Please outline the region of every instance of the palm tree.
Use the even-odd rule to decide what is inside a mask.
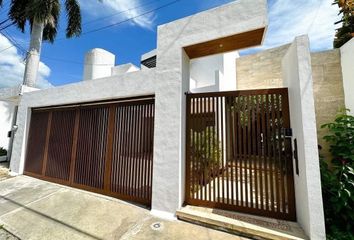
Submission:
[[[354,37],[354,0],[334,0],[334,4],[337,4],[340,9],[339,13],[343,15],[342,16],[341,20],[335,23],[336,24],[342,23],[342,26],[336,30],[336,33],[334,41],[334,47],[337,48],[341,47],[343,45],[347,42],[352,38]]]
[[[25,71],[24,75],[23,84],[34,88],[39,65],[42,41],[44,40],[53,43],[56,38],[61,7],[62,4],[60,0],[11,0],[10,9],[8,15],[13,24],[23,32],[25,31],[26,23],[30,23],[31,35],[30,46],[27,54]],[[81,27],[81,13],[79,4],[77,0],[65,0],[65,9],[67,13],[67,20],[66,37],[69,38],[80,35],[82,30]],[[3,0],[0,0],[0,7],[2,4]]]

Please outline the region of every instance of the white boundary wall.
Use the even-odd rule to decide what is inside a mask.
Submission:
[[[343,85],[345,98],[345,102],[346,108],[350,109],[350,114],[354,116],[354,38],[353,38],[345,44],[340,48],[341,56],[341,61],[343,80]]]
[[[325,230],[322,197],[320,175],[317,136],[313,90],[311,59],[309,44],[309,40],[307,36],[302,36],[296,38],[289,48],[282,61],[282,65],[284,86],[289,88],[290,121],[293,132],[293,139],[297,138],[297,148],[299,168],[299,176],[295,171],[295,160],[294,163],[294,173],[297,219],[300,224],[310,239],[326,239]]]
[[[8,150],[10,137],[9,139],[8,136],[8,132],[12,129],[12,125],[14,110],[15,105],[9,102],[0,101],[0,147],[2,147]]]
[[[18,130],[15,136],[11,169],[15,173],[23,173],[26,144],[31,108],[56,105],[114,99],[155,94],[155,101],[154,164],[153,168],[152,213],[169,218],[173,218],[177,209],[181,207],[184,201],[185,183],[185,93],[189,90],[190,72],[190,59],[184,51],[183,47],[265,27],[267,26],[267,9],[265,0],[257,0],[253,1],[241,0],[167,24],[158,27],[157,60],[157,68],[127,73],[123,75],[97,79],[29,93],[24,93],[19,105],[17,122]],[[283,60],[284,79],[289,91],[291,118],[291,123],[294,130],[294,135],[298,140],[300,176],[295,176],[296,199],[298,220],[311,239],[324,239],[324,228],[319,171],[315,117],[313,98],[310,56],[307,37],[300,37],[295,40]]]

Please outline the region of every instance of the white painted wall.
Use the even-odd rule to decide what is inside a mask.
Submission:
[[[297,138],[299,169],[299,176],[295,172],[295,161],[294,164],[294,173],[297,219],[310,239],[325,239],[325,229],[320,177],[319,160],[314,102],[311,61],[311,57],[309,47],[309,40],[307,36],[296,37],[283,59],[282,64],[284,86],[289,88],[289,93],[290,117],[291,126],[293,130],[293,139]]]
[[[139,71],[141,69],[131,63],[126,63],[128,64],[124,64],[116,66],[111,68],[111,76],[120,75],[131,72]]]
[[[89,80],[111,76],[112,72],[112,67],[114,67],[115,63],[115,55],[103,49],[97,48],[95,48],[86,53],[85,58],[84,72],[84,76],[83,79],[85,80]]]
[[[234,52],[225,53],[223,56],[223,81],[220,82],[220,90],[223,91],[227,91],[236,90],[236,84],[237,80],[236,75],[236,60],[239,56],[239,55],[238,51],[232,51]]]
[[[213,55],[194,59],[190,60],[190,91],[196,93],[196,92],[227,91],[236,90],[236,60],[239,56],[238,51],[234,51],[229,53],[219,54]]]
[[[8,102],[2,101],[0,101],[0,147],[2,147],[8,150],[9,144],[8,132],[11,130],[12,126],[13,117],[14,111],[14,104]]]
[[[346,108],[350,109],[352,115],[354,115],[354,38],[353,38],[340,48],[341,56],[341,62],[343,81],[344,92],[345,98],[345,102]]]
[[[216,88],[215,91],[218,91],[219,86],[215,84],[215,71],[219,71],[223,72],[224,69],[223,64],[224,66],[223,59],[223,54],[218,54],[216,55],[208,56],[194,59],[190,60],[190,77],[194,82],[195,80],[195,88],[201,88],[213,86]]]
[[[264,27],[267,25],[267,10],[266,1],[262,0],[249,1],[245,0],[239,0],[207,11],[166,24],[158,27],[157,56],[156,81],[165,81],[164,89],[156,88],[156,92],[154,158],[152,198],[152,212],[174,215],[176,210],[181,207],[184,201],[184,174],[181,170],[184,166],[185,156],[184,146],[185,136],[185,97],[184,93],[189,89],[190,82],[188,66],[191,62],[184,53],[183,47],[190,46],[195,44],[212,40]]]

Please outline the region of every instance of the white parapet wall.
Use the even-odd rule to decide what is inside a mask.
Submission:
[[[340,48],[341,56],[341,62],[343,81],[343,85],[345,98],[345,102],[346,108],[350,110],[351,115],[354,115],[354,38],[353,38],[345,44]]]
[[[297,139],[297,149],[299,174],[296,174],[296,163],[294,160],[294,173],[297,220],[311,240],[312,239],[326,239],[325,232],[324,217],[321,188],[319,161],[314,101],[310,50],[309,47],[309,40],[307,36],[302,36],[296,38],[289,48],[282,61],[283,78],[285,87],[288,87],[289,93],[290,120],[293,131],[293,135],[292,140]]]

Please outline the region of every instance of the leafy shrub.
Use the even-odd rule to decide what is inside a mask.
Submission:
[[[0,156],[6,156],[7,154],[7,150],[2,147],[0,147]]]
[[[200,165],[198,171],[196,173],[200,180],[199,184],[204,185],[208,183],[208,180],[217,175],[220,170],[222,166],[222,157],[221,159],[222,154],[220,144],[222,144],[218,140],[217,133],[215,129],[211,127],[207,127],[202,131],[198,132],[192,130],[193,138],[194,139],[191,151],[192,155]]]
[[[323,138],[330,144],[330,151],[332,155],[330,166],[327,163],[322,157],[320,159],[322,188],[324,208],[326,228],[328,236],[328,239],[354,239],[354,117],[349,115],[344,111],[335,118],[334,122],[323,125],[322,128],[327,128],[330,133]]]

